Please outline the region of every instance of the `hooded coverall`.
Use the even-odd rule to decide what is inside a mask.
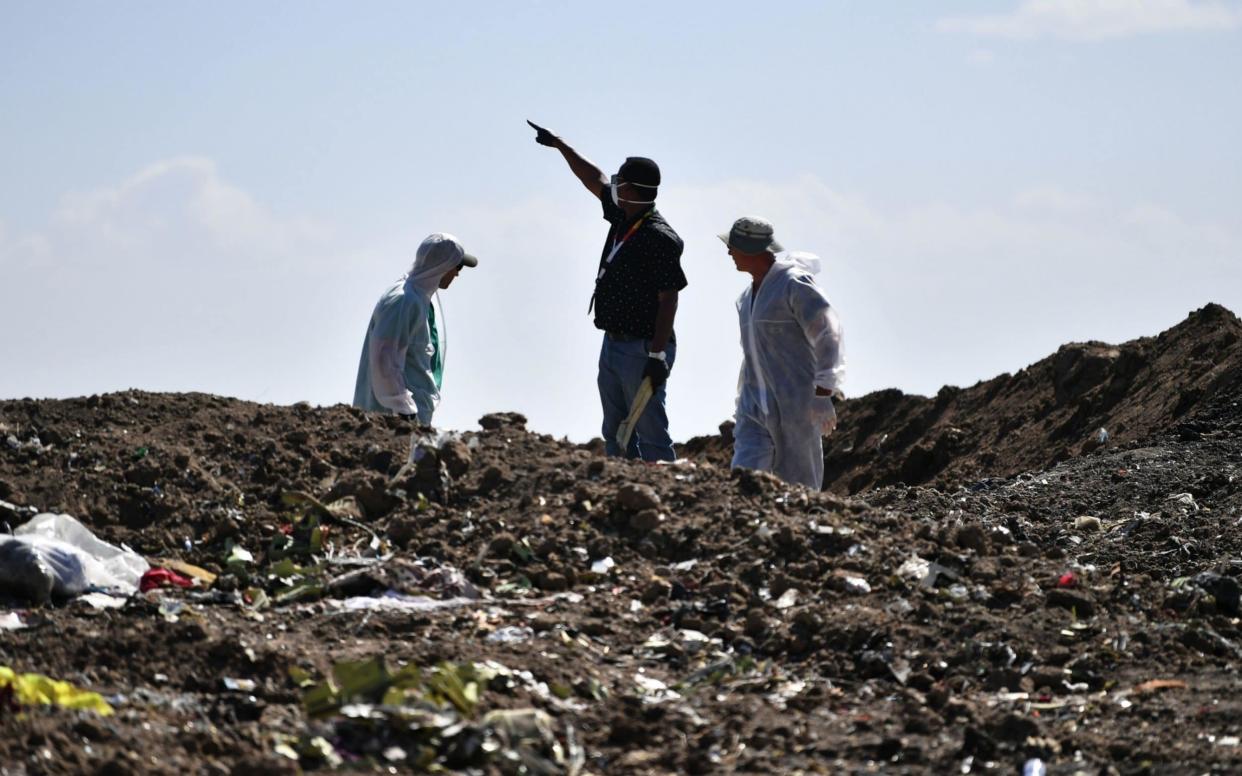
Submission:
[[[749,286],[737,301],[743,358],[739,381],[732,466],[771,471],[783,480],[819,490],[823,482],[822,434],[836,422],[831,396],[816,396],[816,387],[838,395],[845,373],[840,320],[811,275],[818,271],[818,259],[808,254],[795,254],[788,260],[778,260],[769,270],[756,293]]]
[[[443,366],[443,320],[440,316],[440,332],[436,330],[433,297],[443,276],[461,263],[465,251],[452,235],[432,235],[421,245],[410,273],[399,280],[384,293],[374,308],[362,349],[353,405],[369,411],[416,415],[420,423],[430,425],[440,398],[441,371]]]

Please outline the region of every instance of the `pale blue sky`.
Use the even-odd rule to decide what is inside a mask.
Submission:
[[[540,430],[584,440],[598,431],[593,366],[599,342],[584,309],[606,225],[556,153],[534,145],[525,117],[547,124],[610,172],[628,154],[650,155],[664,167],[663,212],[686,239],[687,289],[677,325],[683,342],[669,397],[676,437],[708,432],[729,415],[739,352],[732,301],[743,285],[714,236],[740,214],[766,215],[786,244],[825,257],[824,284],[846,323],[852,394],[889,386],[925,393],[1018,369],[1068,340],[1152,335],[1209,300],[1242,310],[1242,5],[1236,2],[1057,0],[931,3],[457,3],[52,3],[3,1],[0,17],[0,396],[66,396],[128,387],[209,391],[268,401],[349,401],[366,316],[382,288],[408,265],[420,237],[436,229],[456,233],[484,262],[445,295],[451,342],[441,424],[464,429],[486,410],[522,409]]]

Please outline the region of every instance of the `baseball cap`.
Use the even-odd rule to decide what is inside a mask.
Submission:
[[[629,183],[650,188],[659,187],[661,179],[659,167],[653,160],[643,157],[628,157],[618,171],[619,176]]]

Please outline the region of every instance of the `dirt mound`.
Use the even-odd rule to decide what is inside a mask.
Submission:
[[[840,427],[825,443],[825,488],[841,493],[858,493],[877,485],[926,484],[949,486],[986,477],[1003,477],[1048,466],[1106,445],[1122,445],[1160,433],[1195,414],[1200,407],[1222,393],[1238,396],[1242,382],[1242,322],[1224,307],[1212,304],[1190,314],[1185,321],[1155,337],[1144,338],[1116,346],[1095,342],[1065,345],[1054,354],[1012,375],[1006,374],[967,388],[944,387],[934,398],[907,395],[897,390],[881,391],[844,402],[839,411]],[[727,464],[732,450],[726,423],[720,437],[695,438],[685,445],[686,454]]]
[[[211,590],[156,589],[116,609],[96,609],[79,601],[42,608],[0,598],[0,622],[26,626],[0,632],[0,666],[42,673],[103,694],[116,715],[22,706],[0,690],[0,771],[19,773],[267,773],[438,768],[487,773],[1016,772],[1029,757],[1048,761],[1050,772],[1237,772],[1242,765],[1242,704],[1234,692],[1242,645],[1242,414],[1225,389],[1238,321],[1217,307],[1196,314],[1209,348],[1199,353],[1174,332],[1120,347],[1099,378],[1094,346],[1003,379],[1007,389],[955,391],[953,414],[927,399],[910,400],[902,425],[967,425],[972,405],[997,415],[1003,396],[1040,396],[1061,419],[1042,428],[1049,434],[1085,405],[1081,429],[1092,430],[1106,415],[1116,442],[1031,473],[973,481],[958,489],[874,485],[861,498],[811,492],[704,460],[657,466],[603,458],[596,450],[528,431],[520,414],[489,414],[472,433],[417,436],[413,465],[408,425],[346,408],[276,407],[208,396],[129,392],[70,401],[0,401],[0,521],[17,524],[35,508],[77,515],[104,539],[220,574]],[[1151,374],[1163,377],[1147,411],[1131,400]],[[1169,378],[1178,355],[1211,363]],[[1162,434],[1149,433],[1157,415],[1179,419]],[[1132,387],[1115,401],[1108,387],[1115,378]],[[1125,379],[1117,361],[1137,364]]]

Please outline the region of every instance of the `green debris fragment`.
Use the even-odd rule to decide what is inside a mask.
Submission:
[[[275,605],[283,605],[305,600],[315,600],[322,597],[324,593],[324,585],[316,582],[305,582],[275,595],[274,600]]]
[[[306,575],[306,569],[294,563],[292,559],[285,558],[269,567],[267,574],[270,579],[275,578],[287,585],[292,585],[300,578]]]
[[[524,538],[517,542],[512,546],[511,553],[523,562],[528,562],[533,559],[535,554],[533,549],[530,545],[529,538]]]
[[[300,688],[305,688],[314,684],[314,680],[309,671],[297,666],[289,666],[288,671],[289,676]]]
[[[308,716],[317,717],[332,713],[348,702],[360,700],[377,700],[392,681],[382,655],[368,660],[339,662],[333,666],[331,678],[310,688],[303,696],[303,704]]]
[[[390,677],[382,656],[363,661],[348,661],[335,664],[333,668],[333,677],[342,694],[351,698],[373,695],[389,685]]]
[[[468,717],[472,716],[478,704],[480,694],[478,677],[471,664],[460,664],[442,663],[429,671],[425,680],[429,697],[433,702],[446,701],[456,708],[458,712]]]
[[[304,516],[302,520],[295,523],[291,538],[293,547],[305,550],[310,553],[322,552],[324,532],[320,522],[333,522],[351,526],[361,530],[371,536],[369,547],[375,554],[381,554],[387,546],[372,529],[360,521],[361,509],[354,498],[343,498],[327,506],[311,495],[296,491],[282,492],[281,499],[285,505],[299,509]]]
[[[469,663],[444,662],[430,667],[405,666],[394,672],[387,669],[383,655],[366,660],[335,663],[328,678],[315,684],[306,670],[290,667],[288,676],[305,690],[302,701],[308,716],[318,720],[301,739],[276,738],[277,753],[285,757],[295,754],[301,767],[336,767],[336,751],[326,740],[360,757],[350,765],[363,768],[399,763],[404,770],[438,772],[485,769],[491,764],[504,773],[580,774],[586,757],[567,724],[564,743],[555,735],[553,718],[537,709],[494,710],[478,718],[479,705],[485,688],[512,689],[514,681],[533,681],[526,672],[516,673],[497,662]],[[561,686],[556,694],[571,693],[575,690]]]
[[[493,592],[495,596],[503,598],[518,598],[526,596],[533,590],[533,584],[531,580],[523,574],[498,585],[494,588]]]

